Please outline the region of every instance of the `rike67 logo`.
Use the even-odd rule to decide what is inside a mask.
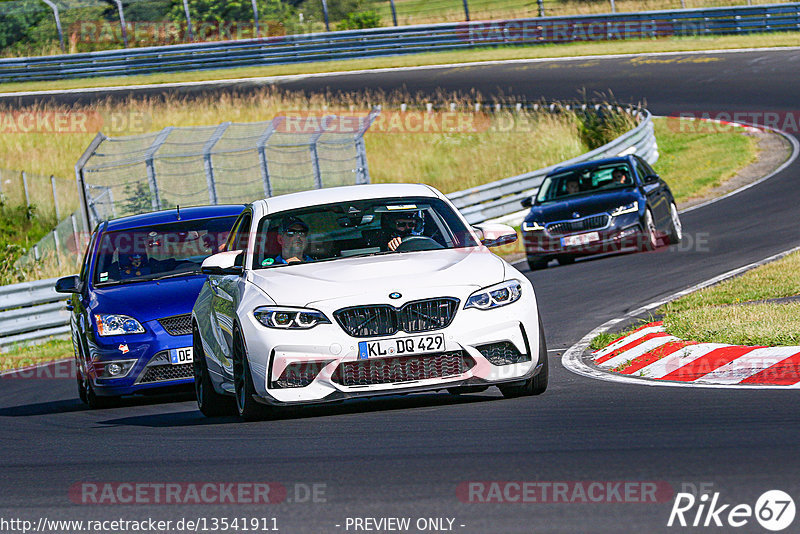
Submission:
[[[711,495],[704,493],[698,498],[690,493],[677,493],[669,518],[667,526],[696,527],[722,526],[737,528],[747,525],[754,519],[764,528],[771,531],[780,531],[785,529],[793,523],[796,511],[794,502],[791,496],[780,490],[771,490],[762,494],[757,500],[754,506],[744,503],[737,504],[723,503],[720,498],[720,493],[716,492]]]

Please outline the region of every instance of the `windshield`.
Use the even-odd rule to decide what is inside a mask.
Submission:
[[[536,197],[536,204],[558,201],[564,198],[593,193],[597,191],[628,187],[634,185],[631,172],[628,165],[624,163],[612,164],[578,170],[560,172],[547,176],[542,184]]]
[[[98,286],[164,278],[199,272],[203,260],[210,255],[219,251],[224,244],[236,216],[183,221],[104,233],[97,252],[98,256],[94,274],[94,283]]]
[[[266,268],[282,266],[295,261],[302,262],[326,261],[367,255],[400,253],[412,251],[473,247],[479,245],[458,216],[445,202],[436,198],[415,198],[377,199],[343,202],[283,212],[265,217],[259,222],[253,268]]]

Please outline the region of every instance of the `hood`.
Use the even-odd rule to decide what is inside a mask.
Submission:
[[[640,196],[635,188],[624,188],[575,198],[562,201],[532,206],[530,214],[526,217],[526,221],[548,222],[573,219],[611,211],[619,206],[640,200]],[[574,216],[575,212],[579,213],[579,217]]]
[[[206,278],[204,275],[191,275],[184,277],[167,279],[158,281],[146,281],[94,289],[94,299],[92,305],[92,313],[111,313],[127,315],[133,317],[142,323],[160,318],[176,315],[190,313]]]
[[[477,248],[441,250],[341,259],[331,261],[256,270],[250,274],[250,281],[263,290],[276,304],[291,306],[307,306],[317,302],[340,299],[360,295],[387,295],[392,292],[399,292],[407,297],[418,294],[431,295],[428,288],[435,287],[438,293],[449,287],[472,288],[477,289],[503,281],[505,274],[505,262],[484,247]]]

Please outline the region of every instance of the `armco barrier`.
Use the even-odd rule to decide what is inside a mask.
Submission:
[[[644,109],[631,111],[640,121],[637,127],[607,144],[585,154],[549,167],[449,194],[448,198],[455,204],[470,223],[474,224],[517,212],[521,209],[520,201],[528,196],[534,194],[546,175],[555,168],[600,158],[631,154],[636,154],[652,164],[659,158],[651,114]]]
[[[800,3],[592,15],[464,22],[355,30],[233,41],[186,44],[39,57],[0,59],[0,82],[25,81],[127,75],[295,63],[326,60],[361,58],[489,46],[663,37],[668,36],[744,34],[748,33],[800,30]]]
[[[57,279],[48,279],[0,287],[0,347],[23,341],[29,341],[69,333],[69,313],[65,307],[66,296],[55,292],[54,286]]]

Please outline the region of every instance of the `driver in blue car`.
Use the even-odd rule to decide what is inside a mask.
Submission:
[[[288,216],[282,220],[277,238],[278,242],[281,246],[281,253],[274,260],[274,264],[288,264],[304,262],[312,262],[315,260],[305,253],[308,243],[308,235],[309,229],[308,225],[299,218],[294,216]]]
[[[386,249],[394,252],[402,242],[404,237],[413,235],[420,221],[416,213],[412,212],[403,212],[395,214],[386,214],[381,220],[384,233],[387,237]]]

